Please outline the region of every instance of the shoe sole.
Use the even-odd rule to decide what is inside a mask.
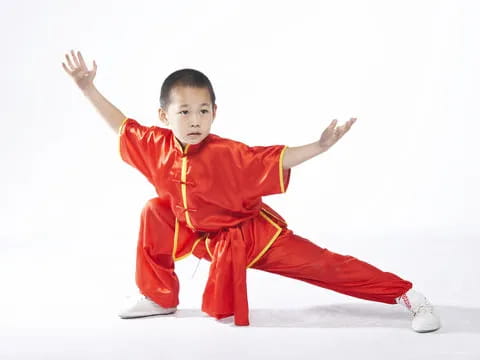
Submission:
[[[420,333],[427,333],[436,331],[440,329],[440,328],[441,327],[429,330],[416,330],[414,329],[415,332]]]
[[[174,314],[176,311],[176,310],[171,312],[165,313],[151,314],[145,315],[127,316],[118,316],[122,319],[128,319],[141,318],[145,317],[158,316]]]

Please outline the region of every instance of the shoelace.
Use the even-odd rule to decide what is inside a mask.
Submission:
[[[417,311],[414,312],[414,316],[415,315],[422,313],[433,313],[433,307],[430,305],[420,305],[417,310]]]
[[[429,300],[425,300],[424,304],[420,305],[416,310],[412,309],[414,315],[416,315],[420,313],[433,313],[433,306],[427,301]]]
[[[432,304],[424,297],[422,303],[415,308],[411,306],[411,302],[407,296],[403,294],[403,296],[399,298],[400,302],[404,304],[410,311],[413,317],[420,313],[434,313]]]

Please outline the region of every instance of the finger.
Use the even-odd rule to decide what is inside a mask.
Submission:
[[[62,62],[62,65],[65,71],[71,76],[73,76],[73,72],[68,68],[64,62]]]
[[[345,132],[349,129],[352,123],[351,119],[350,119],[341,126],[342,131]]]
[[[342,137],[346,132],[348,132],[354,122],[354,121],[349,120],[345,125],[342,133]]]
[[[69,54],[65,54],[65,56],[67,60],[68,66],[69,66],[71,71],[73,72],[75,68],[75,67],[72,63],[69,56],[67,55]]]
[[[348,128],[349,130],[351,126],[356,122],[357,118],[351,118],[348,126]]]
[[[97,65],[94,59],[93,62],[93,73],[95,76],[97,68]]]
[[[74,62],[77,68],[78,66],[79,68],[81,67],[79,62],[78,61],[78,60],[73,50],[71,50],[71,54]]]
[[[337,123],[337,119],[334,119],[327,128],[329,130],[333,130],[335,127]]]
[[[78,58],[81,66],[83,70],[88,71],[88,69],[82,55],[81,54],[79,50],[78,53]]]
[[[351,126],[351,122],[348,122],[344,124],[342,128],[342,136],[349,130]]]
[[[345,122],[347,123],[341,125],[341,126],[338,127],[340,132],[340,133],[344,133],[346,131],[348,124],[348,122]]]

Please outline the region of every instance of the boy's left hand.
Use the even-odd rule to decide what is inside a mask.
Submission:
[[[320,146],[326,150],[335,144],[350,128],[357,119],[358,118],[350,118],[346,123],[342,125],[337,127],[337,119],[334,119],[331,123],[323,132],[319,141]]]

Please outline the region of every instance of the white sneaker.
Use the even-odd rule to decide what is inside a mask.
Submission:
[[[424,295],[414,290],[411,289],[404,294],[396,299],[397,303],[401,304],[409,310],[413,316],[412,325],[413,330],[420,333],[431,332],[437,330],[441,327],[440,319],[435,313],[432,304],[428,301]]]
[[[174,313],[177,309],[176,307],[168,308],[164,308],[154,302],[146,296],[141,295],[139,298],[135,298],[133,303],[127,304],[118,314],[120,318],[125,319],[143,317],[157,315],[165,315]]]

